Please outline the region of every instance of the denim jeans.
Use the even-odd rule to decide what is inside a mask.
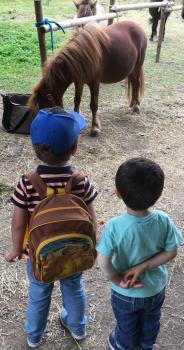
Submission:
[[[28,298],[27,315],[25,323],[25,330],[28,338],[30,342],[37,343],[41,338],[45,330],[51,301],[51,297],[54,283],[45,284],[37,281],[33,276],[31,271],[30,262],[28,258],[27,263],[27,272],[29,281]],[[77,335],[84,334],[86,329],[86,296],[83,288],[82,279],[82,273],[78,273],[70,277],[60,280],[60,288],[63,299],[63,310],[65,314],[65,323],[68,328]]]
[[[116,345],[115,350],[133,350],[137,349],[144,350],[149,350],[153,349],[160,327],[161,308],[163,304],[165,297],[165,288],[159,293],[151,297],[141,298],[137,298],[127,297],[120,294],[112,290],[112,296],[111,301],[113,310],[116,320],[116,326],[114,332],[114,342]]]

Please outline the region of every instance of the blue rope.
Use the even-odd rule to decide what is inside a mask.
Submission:
[[[50,20],[47,18],[45,18],[45,19],[39,22],[36,22],[35,25],[37,27],[39,27],[46,24],[49,25],[51,34],[51,42],[52,54],[54,51],[54,40],[53,29],[51,24],[53,23],[54,24],[60,29],[61,29],[64,34],[65,34],[64,28],[57,22],[52,20]]]

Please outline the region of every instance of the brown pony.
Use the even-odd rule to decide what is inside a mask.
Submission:
[[[131,21],[122,21],[103,28],[95,23],[90,23],[86,25],[82,31],[75,35],[57,55],[47,62],[44,69],[42,78],[34,89],[28,104],[35,112],[39,109],[58,105],[63,107],[63,95],[70,84],[74,82],[75,87],[74,110],[79,111],[84,83],[88,85],[90,90],[91,96],[90,106],[92,113],[92,121],[91,136],[96,136],[100,130],[100,122],[97,116],[99,88],[101,82],[109,84],[119,82],[128,77],[128,93],[130,104],[134,111],[139,112],[140,97],[143,93],[144,87],[143,65],[147,43],[146,37],[144,32],[138,25]]]

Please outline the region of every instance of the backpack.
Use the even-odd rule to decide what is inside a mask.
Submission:
[[[41,282],[48,283],[64,278],[91,268],[95,262],[96,254],[95,247],[96,241],[96,237],[91,216],[90,216],[88,208],[84,201],[71,193],[72,186],[84,179],[84,176],[80,174],[73,174],[64,189],[54,189],[47,187],[41,178],[37,173],[26,174],[26,176],[40,195],[41,200],[32,213],[28,229],[29,233],[29,254],[32,272],[36,280]]]

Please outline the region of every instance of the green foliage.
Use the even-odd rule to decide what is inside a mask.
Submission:
[[[0,92],[30,92],[33,86],[38,80],[41,73],[40,64],[40,58],[37,31],[35,27],[34,2],[33,0],[27,0],[23,2],[21,0],[11,1],[0,0],[1,2],[0,25],[0,57],[1,61],[0,80]],[[70,7],[71,7],[75,10],[72,1],[71,6],[67,6],[67,1],[50,0],[50,6],[43,5],[43,9],[44,17],[60,20],[57,15],[59,15],[58,10],[59,8],[61,13],[67,8],[70,13]],[[61,48],[70,36],[70,31],[67,31],[65,35],[60,31],[54,33],[54,44],[55,48]],[[49,32],[46,36],[46,43],[48,56],[52,55],[51,48],[51,40]],[[61,12],[61,5],[65,7]],[[47,3],[44,0],[43,3]],[[55,16],[54,13],[58,14]]]

